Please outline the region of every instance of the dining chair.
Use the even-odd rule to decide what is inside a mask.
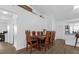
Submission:
[[[50,46],[54,45],[55,35],[55,31],[51,31],[51,35],[50,42]]]
[[[49,44],[50,38],[50,32],[48,30],[46,33],[46,36],[42,36],[40,40],[41,40],[41,49],[43,46],[46,52],[47,48],[49,48],[49,46],[50,42]]]
[[[27,44],[27,50],[29,51],[30,49],[30,53],[32,53],[32,49],[37,47],[38,44],[36,39],[35,41],[32,35],[31,37],[30,31],[25,31]]]
[[[38,50],[41,50],[40,45],[41,43],[40,38],[42,35],[41,31],[37,31],[37,36],[36,34],[38,41]]]
[[[32,31],[32,36],[36,36],[36,32],[34,31]]]
[[[41,31],[37,31],[37,36],[41,36],[41,34],[42,36]]]

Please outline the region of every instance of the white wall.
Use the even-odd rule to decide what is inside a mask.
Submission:
[[[44,29],[44,28],[47,29],[47,24],[46,26],[47,22],[45,19],[40,18],[40,17],[29,12],[17,6],[7,6],[3,5],[5,6],[0,6],[0,8],[4,9],[13,13],[17,14],[18,16],[16,22],[16,24],[15,24],[17,27],[17,32],[14,36],[15,41],[14,39],[14,45],[16,48],[16,50],[21,49],[26,47],[26,41],[25,38],[26,40],[25,34],[25,30],[32,30],[30,31],[35,30],[40,30],[40,31]],[[12,22],[14,22],[13,18],[12,20],[11,18]],[[11,32],[14,30],[9,31]],[[10,29],[12,29],[11,26]],[[10,23],[9,24],[10,26]],[[11,33],[10,32],[10,34],[11,34]],[[9,40],[10,40],[10,39],[9,38]]]
[[[16,36],[18,40],[18,49],[23,48],[26,46],[25,34],[25,30],[29,30],[33,31],[34,30],[41,31],[45,28],[47,28],[46,25],[46,20],[40,18],[40,17],[27,12],[27,13],[22,12],[21,15],[19,15],[17,22],[18,30],[17,28],[18,33],[17,31],[17,36]]]
[[[74,46],[75,44],[75,39],[76,41],[75,36],[76,35],[69,35],[65,34],[65,25],[70,24],[68,23],[79,22],[79,19],[69,19],[71,20],[66,20],[62,21],[62,20],[60,21],[56,21],[56,39],[64,39],[66,44],[69,45],[70,45]],[[76,45],[79,46],[79,44]]]
[[[0,33],[6,30],[6,26],[5,22],[0,22]]]
[[[7,23],[6,22],[1,22],[2,20],[0,20],[0,33],[2,33],[3,31],[7,31]],[[5,42],[7,42],[7,33],[5,35],[6,38],[5,38]],[[3,19],[4,20],[4,19]]]
[[[55,31],[55,19],[53,15],[45,15],[45,18],[47,22],[47,30],[51,31]]]
[[[8,32],[5,36],[5,42],[10,42],[8,43],[13,44],[13,30],[14,26],[13,28],[14,20],[13,18],[10,18],[7,23],[6,26]],[[8,29],[8,27],[9,27],[9,28]]]
[[[18,15],[16,21],[15,25],[17,26],[17,33],[16,34],[14,33],[15,34],[14,37],[15,41],[14,39],[14,45],[16,48],[16,50],[21,49],[26,47],[26,42],[25,38],[26,40],[25,34],[25,30],[31,30],[31,31],[35,30],[39,31],[37,30],[42,31],[43,29],[52,30],[54,31],[55,29],[55,20],[53,16],[51,15],[49,15],[45,16],[45,19],[40,18],[40,17],[29,12],[17,6],[10,6],[6,5],[8,6],[3,5],[5,6],[0,6],[1,9],[4,9],[8,11]],[[6,39],[6,42],[12,43],[13,41],[13,34],[12,36],[13,32],[12,34],[13,30],[13,26],[12,28],[14,21],[13,19],[9,19],[12,21],[9,21],[8,26],[9,24],[10,28],[8,35],[9,37],[10,38]]]

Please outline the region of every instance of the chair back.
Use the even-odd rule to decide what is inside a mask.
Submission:
[[[32,36],[36,36],[36,32],[34,31],[32,31]]]
[[[27,42],[31,42],[30,35],[30,31],[25,31],[26,36],[26,40]]]
[[[41,35],[43,35],[43,32],[41,30]]]
[[[51,35],[50,42],[52,42],[55,38],[55,31],[51,31]]]
[[[44,41],[49,42],[50,38],[50,31],[47,31],[46,34],[46,40]]]
[[[52,31],[52,35],[54,41],[55,38],[55,31]]]
[[[39,31],[37,31],[37,36],[41,36],[41,32]]]

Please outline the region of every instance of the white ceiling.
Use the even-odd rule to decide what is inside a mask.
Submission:
[[[8,11],[4,10],[5,9],[0,9],[0,23],[8,23],[9,20],[10,22],[11,18],[12,20],[13,14]]]
[[[54,16],[56,20],[65,20],[72,19],[79,18],[79,9],[77,10],[73,10],[73,5],[31,5],[33,8],[37,10],[40,14],[45,15],[50,15]]]

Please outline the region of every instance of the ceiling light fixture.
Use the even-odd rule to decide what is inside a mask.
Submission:
[[[8,12],[7,11],[3,11],[4,14],[8,14]]]
[[[79,5],[75,6],[72,8],[75,10],[79,8]]]

